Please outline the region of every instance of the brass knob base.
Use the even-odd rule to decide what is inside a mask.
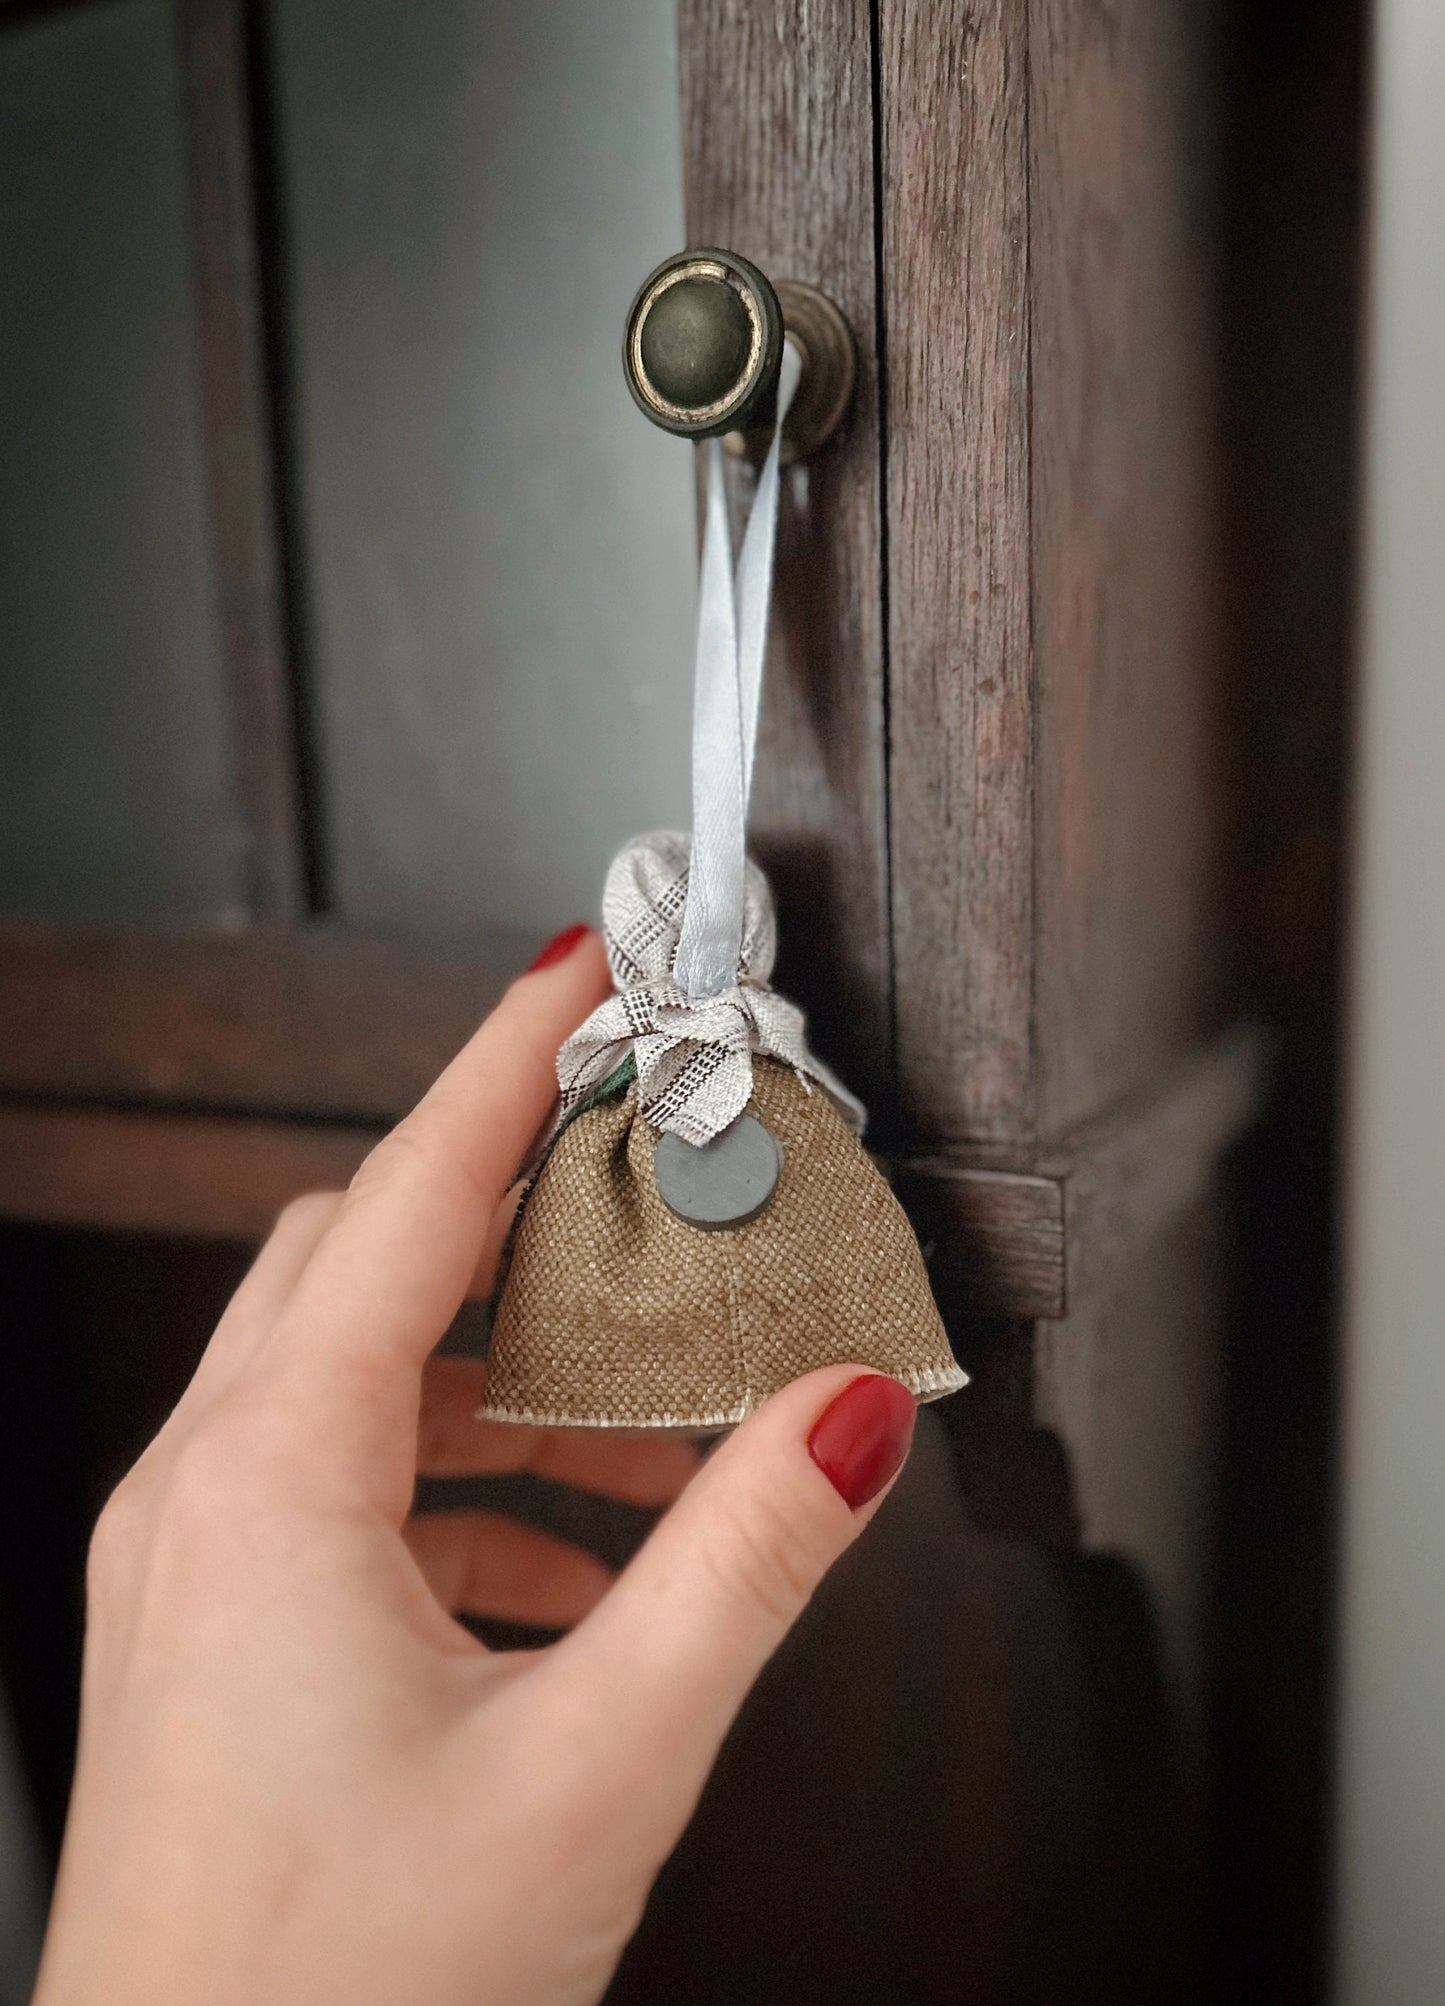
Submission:
[[[803,365],[798,387],[784,422],[780,458],[784,466],[811,456],[835,433],[847,412],[856,382],[856,356],[851,332],[841,312],[825,294],[802,282],[781,279],[775,284],[787,337],[799,351]],[[771,439],[772,419],[770,411],[761,425],[731,430],[724,438],[725,449],[737,458],[761,459]]]

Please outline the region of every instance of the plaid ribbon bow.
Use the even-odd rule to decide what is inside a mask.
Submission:
[[[816,1084],[830,1096],[855,1132],[861,1133],[866,1117],[862,1104],[807,1049],[803,1012],[768,987],[776,955],[776,923],[771,888],[754,862],[747,862],[743,938],[736,984],[702,1000],[689,1000],[673,974],[687,894],[691,839],[673,831],[632,838],[609,866],[602,906],[604,940],[617,993],[600,1005],[564,1045],[556,1061],[564,1118],[615,1071],[631,1050],[636,1062],[639,1109],[652,1126],[700,1147],[744,1112],[752,1093],[752,1053],[768,1055],[792,1066],[805,1086]]]

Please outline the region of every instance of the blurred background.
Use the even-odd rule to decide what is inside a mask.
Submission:
[[[786,495],[758,838],[783,900],[787,979],[873,1109],[975,1388],[928,1428],[910,1491],[765,1684],[619,1982],[617,1998],[1035,1999],[1428,2002],[1445,1995],[1445,1480],[1441,1477],[1445,964],[1444,371],[1444,19],[1427,0],[1158,0],[844,4],[824,22],[789,0],[409,0],[0,0],[0,1604],[0,2006],[25,1999],[73,1760],[86,1536],[101,1501],[168,1409],[269,1218],[294,1190],[342,1181],[544,937],[594,908],[607,858],[636,829],[686,824],[695,519],[691,455],[638,418],[618,367],[626,304],[650,267],[686,242],[719,240],[839,297],[860,345],[852,432]],[[756,1971],[732,1923],[754,1913]]]

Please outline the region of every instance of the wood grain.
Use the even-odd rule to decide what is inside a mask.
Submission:
[[[1030,61],[1034,636],[1036,688],[1036,1052],[1038,1130],[1052,1134],[1145,1087],[1220,1020],[1226,1007],[1220,906],[1227,808],[1221,746],[1227,715],[1218,546],[1213,209],[1216,198],[1211,0],[1129,0],[1104,10],[1064,0],[1030,0]]]
[[[864,0],[846,0],[821,11],[804,0],[679,0],[678,21],[687,229],[692,245],[720,244],[752,258],[770,275],[814,283],[835,301],[854,331],[859,365],[854,403],[840,435],[809,463],[785,476],[780,518],[774,614],[752,821],[752,838],[779,891],[783,953],[778,984],[808,1008],[817,1047],[871,1103],[879,1103],[889,1087],[889,1000],[872,115],[869,9]],[[733,470],[734,500],[740,502],[752,475]]]
[[[352,1127],[68,1108],[55,1109],[0,1103],[0,1216],[18,1221],[223,1239],[256,1240],[265,1235],[286,1202],[308,1190],[344,1188],[380,1132]]]
[[[1041,1154],[1040,1170],[1064,1179],[1068,1306],[1073,1310],[1108,1288],[1173,1221],[1198,1210],[1207,1197],[1221,1159],[1258,1116],[1265,1094],[1269,1071],[1270,1041],[1258,1025],[1239,1025],[1175,1069],[1153,1093],[1083,1131],[1068,1146]]]
[[[317,926],[230,936],[12,928],[0,936],[0,1095],[130,1104],[151,1113],[180,1109],[285,1116],[298,1126],[315,1117],[381,1126],[407,1111],[530,957],[531,942],[499,934],[477,950],[371,938]],[[895,1183],[929,1253],[933,1281],[948,1314],[1055,1318],[1119,1269],[1206,1186],[1215,1162],[1257,1106],[1263,1072],[1263,1039],[1245,1028],[1168,1078],[1158,1094],[1039,1152],[1020,1151],[1012,1164],[914,1156],[894,1165]],[[177,1186],[177,1215],[149,1215],[154,1230],[198,1231]]]
[[[92,931],[16,926],[0,930],[0,1093],[388,1121],[410,1106],[475,1028],[537,944],[529,938],[499,931],[471,945],[372,938],[330,928],[268,929],[229,935],[196,932]]]
[[[944,1318],[956,1329],[983,1315],[1059,1320],[1117,1287],[1175,1222],[1200,1208],[1216,1180],[1221,1160],[1259,1113],[1268,1080],[1269,1041],[1257,1025],[1240,1025],[1194,1054],[1152,1093],[1036,1152],[1026,1152],[1013,1169],[941,1158],[912,1158],[893,1166],[893,1185],[916,1226]]]
[[[1067,1261],[1063,1179],[916,1159],[896,1167],[892,1182],[918,1233],[940,1309],[952,1330],[983,1314],[1003,1314],[1025,1318],[1055,1318],[1065,1314]]]
[[[257,919],[284,920],[301,916],[306,904],[296,700],[288,654],[268,394],[258,261],[243,0],[177,0],[176,22],[190,163],[198,371],[208,481],[211,541],[230,709],[230,747],[242,832],[241,876],[246,903]]]
[[[905,1115],[919,1136],[955,1141],[1023,1136],[1031,1127],[1032,724],[1030,706],[1027,83],[1025,0],[988,0],[980,6],[887,0],[879,6],[882,286],[886,367],[891,868],[899,1093]]]

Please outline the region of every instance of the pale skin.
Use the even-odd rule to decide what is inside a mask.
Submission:
[[[833,1367],[787,1386],[707,1459],[678,1438],[523,1430],[476,1422],[481,1366],[431,1355],[465,1295],[487,1290],[509,1215],[508,1185],[553,1102],[555,1051],[609,986],[599,943],[591,934],[560,963],[520,979],[416,1110],[374,1151],[345,1194],[313,1195],[287,1210],[228,1308],[182,1401],[104,1510],[93,1541],[78,1775],[38,1992],[38,2006],[240,2005],[577,2006],[600,1998],[750,1685],[823,1576],[882,1500],[851,1510],[806,1451],[813,1422],[861,1368]],[[618,1498],[671,1509],[619,1578],[576,1548],[498,1516],[411,1517],[415,1475],[526,1469]],[[567,1631],[544,1651],[489,1654],[455,1618],[463,1610]]]

